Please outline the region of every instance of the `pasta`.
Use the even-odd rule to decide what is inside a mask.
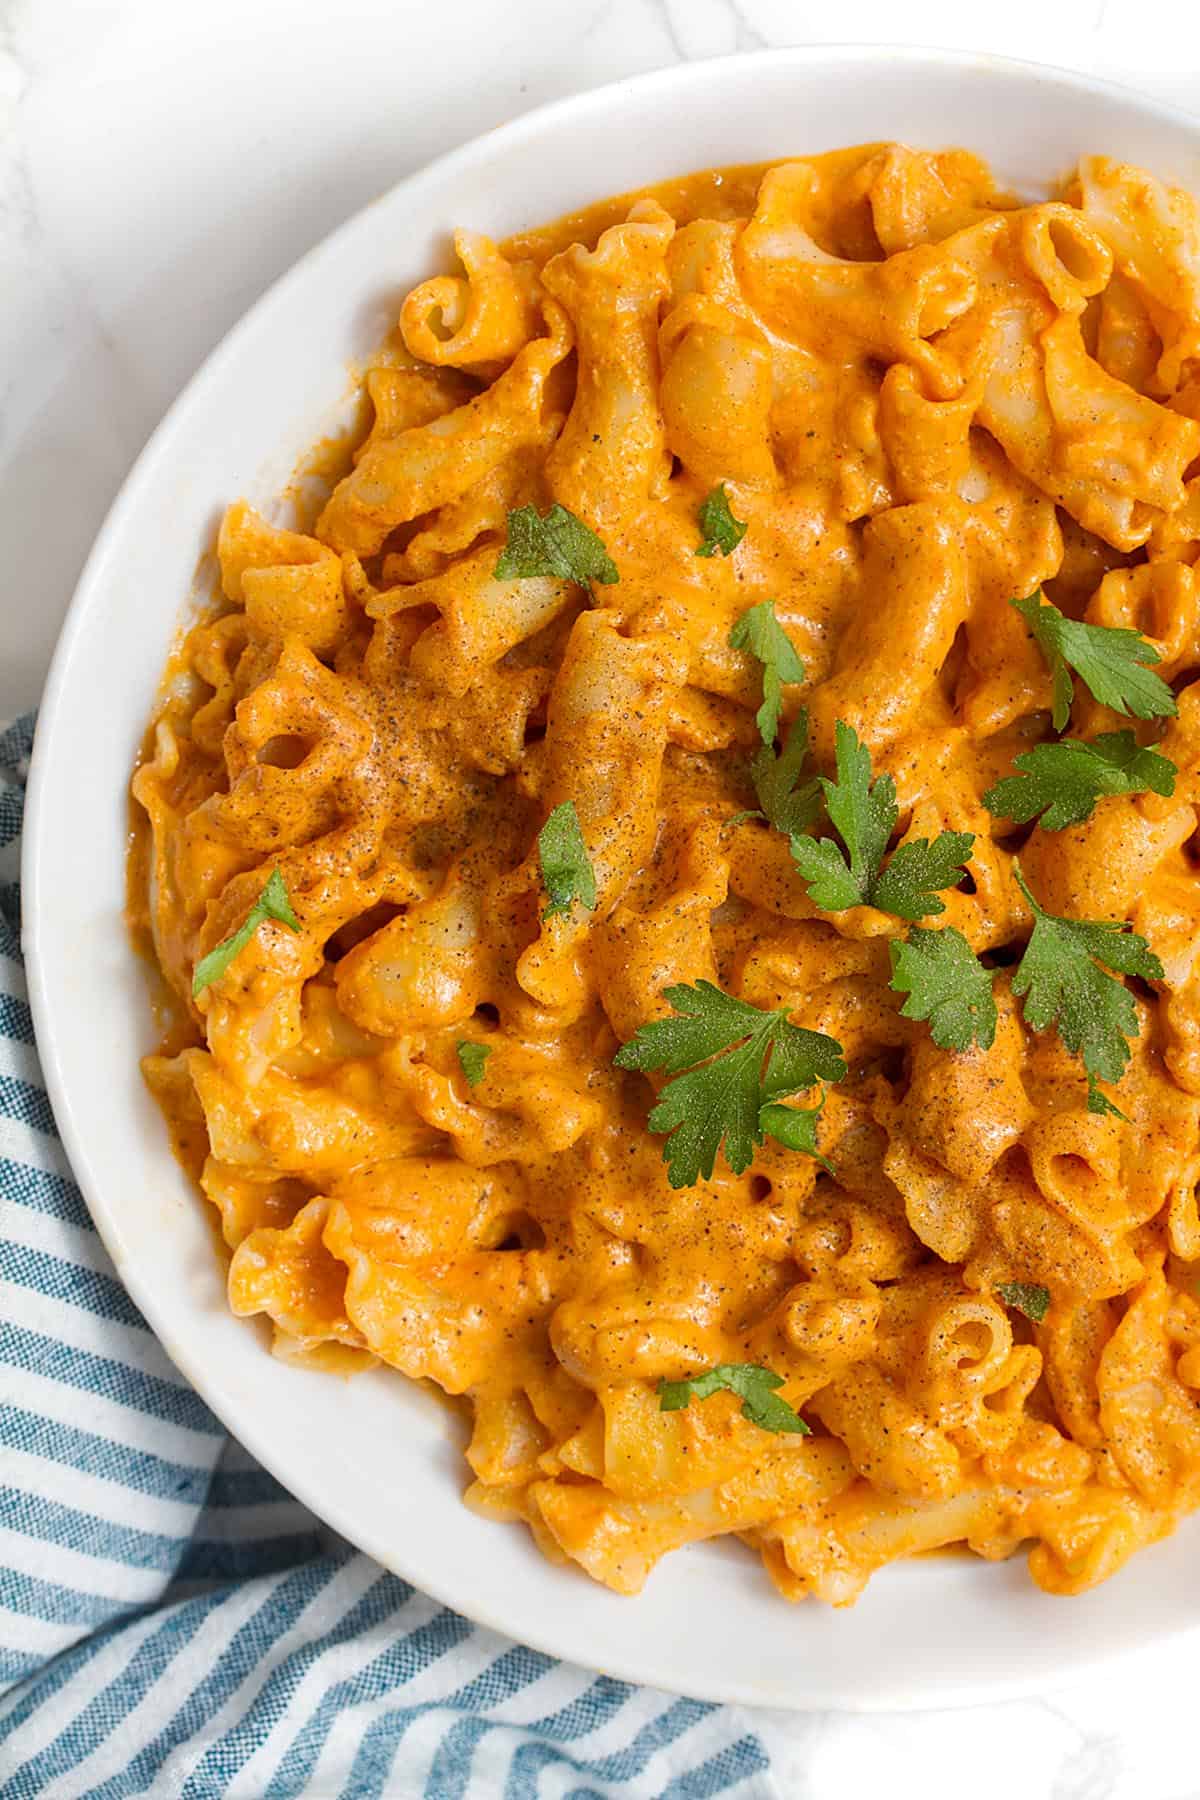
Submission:
[[[144,1068],[181,1156],[221,1219],[232,1309],[270,1319],[277,1354],[346,1374],[380,1362],[470,1403],[468,1505],[527,1525],[546,1555],[633,1594],[668,1550],[722,1534],[742,1539],[784,1596],[848,1604],[884,1563],[954,1544],[994,1560],[1029,1545],[1033,1580],[1061,1595],[1088,1589],[1200,1504],[1200,681],[1200,213],[1144,172],[1090,156],[1048,201],[1018,204],[970,154],[878,145],[674,183],[501,245],[468,230],[454,237],[460,270],[415,287],[363,381],[371,422],[313,516],[231,505],[216,544],[222,591],[180,642],[132,788],[141,811],[130,907],[174,998],[172,1029]]]

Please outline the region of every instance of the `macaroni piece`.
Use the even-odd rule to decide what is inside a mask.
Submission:
[[[219,531],[221,599],[185,636],[132,787],[149,823],[133,908],[184,1017],[145,1074],[222,1226],[233,1310],[270,1317],[279,1354],[345,1371],[381,1362],[470,1402],[469,1505],[528,1525],[546,1554],[629,1594],[674,1547],[731,1532],[757,1551],[781,1593],[847,1604],[883,1563],[953,1543],[996,1559],[1031,1541],[1033,1579],[1056,1594],[1085,1590],[1200,1504],[1200,920],[1200,223],[1193,201],[1138,170],[1090,156],[1053,200],[1018,206],[973,156],[885,145],[683,181],[503,245],[460,230],[457,273],[415,287],[364,382],[373,422],[310,529],[284,528],[238,501]],[[850,726],[896,794],[895,842],[970,834],[922,929],[953,928],[996,1006],[993,1039],[946,1046],[892,978],[908,915],[871,904],[821,905],[779,823],[752,813],[768,657],[739,623],[768,601],[783,635],[781,742],[805,708],[809,771],[831,778]],[[615,1055],[697,982],[837,1042],[848,1072],[825,1086],[816,1157],[769,1134],[740,1173],[730,1152],[691,1185],[674,1185],[648,1111],[665,1081]],[[1129,729],[1174,765],[1174,785],[1107,786],[1086,815],[1056,831],[983,804],[1023,751],[1055,743],[1053,664],[1012,602],[1039,590],[1068,620],[1143,635],[1178,703],[1131,721],[1074,676],[1070,737]],[[1144,937],[1162,977],[1124,977],[1129,1068],[1100,1088],[1063,1031],[1033,1027],[1018,966],[1034,924],[1030,896],[1060,918],[1118,921]],[[593,562],[517,548],[555,506]],[[586,873],[551,875],[550,832],[570,826]],[[736,1364],[769,1387],[750,1390],[693,1391],[698,1377]]]

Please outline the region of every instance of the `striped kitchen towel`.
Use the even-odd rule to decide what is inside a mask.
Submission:
[[[379,1567],[323,1526],[237,1445],[173,1367],[122,1289],[64,1159],[38,1066],[19,945],[18,851],[32,724],[27,718],[0,735],[0,1796],[186,1797],[425,1796],[436,1799],[624,1796],[778,1796],[760,1724],[749,1715],[590,1675],[473,1626]]]

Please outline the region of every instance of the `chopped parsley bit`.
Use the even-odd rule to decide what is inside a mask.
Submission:
[[[595,876],[582,835],[574,802],[566,801],[552,809],[538,837],[538,853],[543,884],[547,898],[542,918],[569,912],[576,900],[589,910],[595,907],[597,895]]]
[[[508,512],[507,543],[493,571],[496,579],[531,578],[548,576],[573,581],[584,587],[593,582],[611,584],[619,581],[619,574],[601,539],[577,515],[555,503],[543,518],[532,505]]]
[[[990,812],[1022,824],[1040,814],[1039,822],[1043,830],[1056,831],[1087,820],[1100,796],[1137,793],[1149,790],[1168,798],[1174,793],[1176,766],[1152,749],[1140,747],[1130,729],[1100,735],[1091,741],[1067,740],[1039,745],[1013,759],[1019,774],[1002,780],[983,794],[982,803]]]
[[[658,1392],[661,1411],[685,1410],[692,1398],[702,1401],[721,1390],[732,1392],[743,1400],[742,1414],[752,1422],[768,1432],[810,1435],[810,1428],[788,1403],[774,1391],[784,1386],[784,1377],[756,1364],[721,1364],[701,1375],[677,1381],[660,1380]]]
[[[837,1175],[833,1164],[820,1152],[817,1139],[817,1129],[824,1107],[824,1095],[817,1106],[808,1109],[792,1106],[784,1102],[768,1101],[759,1110],[759,1124],[764,1134],[790,1149],[810,1156],[831,1176]]]
[[[800,783],[799,777],[806,758],[808,745],[808,713],[802,707],[788,730],[782,750],[777,754],[771,746],[764,746],[756,753],[751,765],[751,777],[762,815],[772,827],[789,836],[800,834],[812,823],[820,809],[821,795],[819,779],[813,776]]]
[[[744,650],[761,662],[763,700],[756,717],[763,744],[772,747],[778,734],[783,684],[802,682],[805,678],[804,666],[775,615],[773,602],[768,600],[749,608],[734,625],[728,640],[732,648]]]
[[[486,1062],[492,1052],[492,1046],[465,1040],[457,1043],[456,1052],[468,1085],[473,1089],[479,1086],[484,1079]]]
[[[196,966],[193,977],[192,992],[194,998],[222,976],[232,961],[246,945],[264,920],[270,919],[283,925],[293,932],[299,932],[300,926],[292,908],[281,872],[277,867],[272,873],[241,927],[211,950]]]
[[[1053,722],[1056,732],[1065,729],[1075,691],[1070,671],[1075,670],[1098,702],[1123,715],[1141,719],[1176,714],[1177,706],[1171,688],[1148,666],[1161,661],[1158,650],[1138,632],[1129,628],[1099,626],[1072,620],[1045,599],[1039,588],[1029,597],[1010,602],[1025,619],[1051,671],[1053,682]]]
[[[792,837],[791,854],[808,887],[809,899],[824,911],[839,911],[866,904],[909,921],[946,910],[937,893],[959,882],[975,841],[971,833],[941,832],[935,840],[917,839],[899,846],[884,869],[883,857],[899,816],[893,780],[886,774],[873,781],[870,751],[848,724],[836,722],[836,779],[820,778],[829,816],[841,842],[802,835]]]
[[[833,1038],[792,1025],[786,1010],[764,1011],[702,980],[693,986],[677,985],[664,990],[674,1015],[642,1025],[614,1057],[617,1068],[642,1071],[664,1070],[671,1075],[648,1119],[649,1130],[669,1134],[663,1150],[671,1187],[684,1188],[711,1176],[722,1141],[726,1163],[736,1175],[746,1170],[767,1133],[791,1147],[814,1153],[816,1108],[809,1127],[802,1112],[777,1105],[787,1096],[810,1089],[821,1081],[839,1081],[846,1072],[841,1047]]]
[[[1036,1324],[1042,1323],[1049,1308],[1050,1296],[1048,1289],[1042,1285],[1019,1282],[998,1283],[995,1291],[1006,1304],[1021,1312]]]
[[[1088,1111],[1126,1117],[1095,1085],[1099,1079],[1115,1085],[1121,1081],[1130,1056],[1128,1041],[1139,1033],[1134,997],[1123,983],[1104,971],[1156,980],[1163,978],[1163,967],[1144,940],[1121,921],[1077,920],[1050,915],[1039,906],[1014,860],[1013,873],[1034,914],[1034,929],[1012,981],[1014,996],[1026,996],[1023,1017],[1032,1030],[1041,1032],[1053,1024],[1070,1052],[1081,1055],[1088,1078]]]
[[[696,556],[711,557],[719,550],[724,557],[730,555],[745,535],[747,524],[733,515],[723,482],[712,489],[701,504],[698,517],[704,540],[695,552]]]
[[[964,936],[952,926],[932,929],[914,925],[905,941],[893,940],[889,946],[893,972],[891,988],[909,996],[901,1010],[903,1017],[929,1021],[931,1038],[940,1048],[963,1052],[974,1044],[987,1051],[994,1043],[997,1022],[992,973],[981,964]]]

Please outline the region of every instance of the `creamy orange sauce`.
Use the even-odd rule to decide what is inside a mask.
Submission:
[[[145,1069],[178,1148],[221,1220],[234,1310],[268,1315],[278,1351],[346,1370],[380,1361],[462,1398],[472,1414],[469,1504],[527,1522],[543,1549],[633,1593],[666,1550],[724,1532],[752,1544],[783,1594],[849,1602],[882,1563],[955,1543],[996,1558],[1031,1538],[1034,1579],[1069,1593],[1101,1580],[1200,1501],[1200,1211],[1200,893],[1193,864],[1200,740],[1200,236],[1192,203],[1134,170],[1087,158],[1058,201],[1019,209],[971,155],[867,146],[779,166],[701,173],[496,244],[460,232],[461,271],[416,288],[363,382],[369,432],[321,447],[291,495],[301,531],[233,505],[218,542],[222,595],[181,644],[133,787],[150,835],[131,860],[132,904],[184,1020]],[[836,724],[851,724],[896,786],[902,840],[972,833],[970,869],[939,917],[999,970],[994,1046],[940,1050],[890,983],[894,915],[816,907],[782,833],[749,816],[763,670],[729,635],[748,608],[769,599],[805,671],[784,689],[784,720],[807,707],[815,768],[830,773]],[[660,1081],[613,1067],[617,1048],[667,1009],[664,988],[701,980],[839,1041],[849,1073],[826,1094],[818,1162],[769,1138],[748,1168],[673,1189],[647,1116]],[[995,817],[981,795],[1051,731],[1049,668],[1010,601],[1038,588],[1072,618],[1145,632],[1178,692],[1178,717],[1137,729],[1178,767],[1174,793],[1103,797],[1087,821],[1055,834]],[[1091,1113],[1080,1059],[1024,1021],[1009,974],[1033,922],[1012,869],[1015,850],[1041,904],[1066,916],[1128,920],[1163,961],[1164,980],[1137,988],[1138,1030],[1115,1117]],[[511,510],[554,503],[586,522],[617,565],[617,583],[496,576]],[[727,1393],[664,1412],[657,1386],[731,1362],[772,1369],[812,1435],[768,1433]],[[573,803],[598,887],[595,907],[547,917],[536,840],[552,809]],[[300,926],[264,922],[219,978],[193,998],[196,964],[240,926],[278,869]],[[700,503],[720,483],[746,533],[731,556],[698,557]],[[1087,738],[1125,723],[1077,684],[1070,734]],[[1016,1281],[1048,1290],[1045,1321],[1030,1324],[997,1291]],[[457,1055],[464,1041],[491,1052],[474,1088]]]

